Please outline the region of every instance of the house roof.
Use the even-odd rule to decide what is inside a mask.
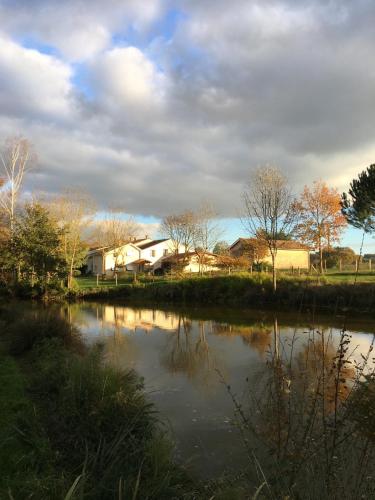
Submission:
[[[310,248],[306,245],[297,241],[293,240],[278,240],[277,239],[276,244],[277,249],[284,250],[310,250]],[[257,240],[254,238],[239,238],[230,246],[230,250],[231,249],[240,242],[249,243],[250,243]]]
[[[148,264],[152,262],[146,259],[139,259],[130,263],[133,264]]]
[[[143,250],[161,243],[167,241],[168,239],[167,237],[166,239],[152,240],[154,241],[143,243],[145,244],[139,244],[135,245],[140,249]]]
[[[106,253],[106,254],[119,248],[122,248],[127,246],[131,246],[135,248],[137,250],[139,250],[139,247],[133,242],[128,242],[118,247],[112,247],[108,246],[104,247],[94,248],[89,249],[88,254],[88,255],[92,255],[98,253],[103,254],[103,252]]]

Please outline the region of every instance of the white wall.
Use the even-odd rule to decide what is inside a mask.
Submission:
[[[163,257],[169,255],[173,255],[175,251],[175,246],[174,242],[170,239],[167,240],[152,246],[145,249],[141,249],[141,259],[145,259],[151,262],[154,269],[160,268]],[[179,253],[184,253],[184,245],[179,245]]]

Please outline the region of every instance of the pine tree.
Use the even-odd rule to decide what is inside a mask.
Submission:
[[[375,232],[375,164],[372,164],[365,170],[360,173],[357,179],[352,180],[348,194],[343,192],[341,206],[342,204],[342,212],[350,225],[362,229],[366,232]]]

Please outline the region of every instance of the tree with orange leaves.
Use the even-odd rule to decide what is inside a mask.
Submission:
[[[341,198],[339,192],[334,188],[329,188],[325,182],[320,180],[314,182],[312,187],[305,186],[299,200],[295,203],[295,208],[299,216],[299,221],[297,225],[297,232],[302,241],[312,246],[319,252],[320,264],[320,270],[323,274],[323,249],[331,247],[333,243],[339,243],[342,232],[347,224],[345,217],[341,214]]]

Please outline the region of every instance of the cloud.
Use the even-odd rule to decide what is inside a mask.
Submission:
[[[373,160],[375,152],[374,128],[375,74],[371,66],[375,43],[372,21],[375,14],[375,4],[367,0],[326,2],[317,0],[266,0],[249,2],[244,0],[205,2],[196,0],[134,1],[11,1],[0,0],[3,33],[0,43],[0,139],[19,131],[33,140],[39,155],[39,170],[28,178],[28,187],[53,192],[67,186],[83,187],[96,198],[100,206],[117,205],[126,213],[160,216],[211,200],[223,216],[236,216],[242,190],[251,169],[263,163],[276,163],[284,170],[296,190],[320,177],[345,190],[350,180]],[[167,25],[172,7],[181,13],[172,27]]]
[[[27,34],[37,41],[54,47],[61,53],[63,57],[71,61],[84,60],[92,57],[96,54],[109,47],[113,34],[124,29],[134,28],[139,31],[146,30],[161,12],[161,0],[149,0],[145,3],[137,0],[108,0],[104,2],[100,0],[16,0],[8,1],[0,0],[0,17],[2,21],[2,28],[14,35],[22,38]]]
[[[51,56],[42,54],[35,50],[26,49],[13,42],[8,38],[0,35],[0,107],[3,114],[17,115],[30,118],[36,115],[47,115],[51,118],[59,121],[71,113],[71,97],[72,87],[70,82],[71,74],[71,67]]]
[[[108,51],[94,61],[90,67],[90,75],[91,85],[94,90],[98,100],[113,108],[117,108],[124,112],[127,106],[152,106],[161,100],[164,94],[165,78],[155,67],[151,61],[136,47],[117,47]]]

